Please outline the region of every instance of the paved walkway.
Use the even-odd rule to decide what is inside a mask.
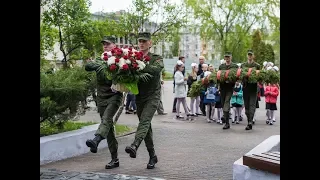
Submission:
[[[148,161],[148,154],[143,142],[141,145],[136,159],[132,159],[124,152],[125,146],[130,145],[134,139],[134,135],[126,137],[119,138],[119,149],[120,167],[115,169],[109,170],[104,169],[105,164],[110,161],[110,155],[107,149],[99,149],[97,154],[90,153],[41,166],[42,169],[55,169],[72,171],[77,172],[94,172],[116,174],[125,174],[137,176],[156,177],[167,179],[194,179],[227,180],[232,179],[232,163],[270,136],[280,134],[280,101],[279,99],[276,115],[277,122],[272,126],[266,125],[265,121],[264,98],[260,103],[260,107],[257,111],[257,121],[252,131],[245,131],[246,119],[239,124],[231,125],[231,129],[227,130],[222,130],[222,126],[214,123],[207,124],[204,117],[199,117],[193,121],[179,121],[174,119],[174,114],[170,113],[172,106],[173,97],[172,90],[172,82],[167,81],[165,85],[164,108],[169,114],[165,116],[155,116],[152,122],[156,152],[158,156],[159,161],[155,169],[151,170],[146,169],[146,165]],[[119,120],[119,124],[123,124],[136,126],[138,121],[137,116],[122,114]],[[80,118],[81,121],[100,121],[97,113],[91,112]]]

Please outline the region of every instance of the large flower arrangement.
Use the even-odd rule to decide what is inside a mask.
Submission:
[[[220,70],[215,73],[213,73],[200,81],[193,83],[190,90],[189,95],[191,97],[195,97],[199,95],[201,89],[205,88],[207,84],[211,81],[215,83],[223,83],[227,82],[232,83],[236,82],[238,80],[244,81],[248,83],[255,83],[259,82],[264,83],[279,83],[280,81],[280,76],[279,72],[272,70],[257,70],[254,68],[242,68],[244,69],[238,68],[240,69]]]
[[[143,53],[132,48],[120,49],[122,48],[113,48],[110,52],[106,52],[102,53],[101,57],[102,61],[101,60],[102,65],[99,70],[105,69],[106,73],[108,79],[113,81],[113,84],[111,88],[117,91],[124,92],[131,92],[134,94],[139,94],[137,84],[140,81],[148,81],[152,76],[147,73],[143,73],[142,70],[149,64],[150,58],[149,56],[144,56]]]

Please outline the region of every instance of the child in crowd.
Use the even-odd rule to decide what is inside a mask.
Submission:
[[[220,91],[218,88],[215,95],[215,107],[217,111],[217,118],[218,118],[216,122],[221,125],[223,124],[222,119],[223,113],[221,101],[221,96]]]
[[[198,64],[194,63],[191,64],[192,70],[192,71],[188,78],[187,82],[188,88],[188,94],[187,94],[189,97],[189,92],[193,83],[201,78],[198,75],[197,77],[198,68]],[[200,97],[201,96],[196,96],[198,97],[191,97],[191,98],[190,104],[191,116],[195,116],[202,115],[199,113]],[[195,111],[194,113],[194,109],[195,107]]]
[[[204,98],[203,94],[200,94],[200,110],[202,111],[202,115],[206,116],[206,110],[205,110],[206,108],[203,102]],[[208,64],[202,64],[202,71],[203,71],[200,75],[201,80],[203,77],[204,79],[204,74],[208,69]]]
[[[208,87],[207,87],[206,91],[202,91],[203,97],[204,95],[204,99],[203,103],[205,104],[206,108],[206,119],[208,123],[212,123],[210,122],[214,121],[214,117],[215,101],[215,95],[217,90],[213,81],[209,81]],[[205,74],[205,79],[208,76],[210,76],[211,72],[209,71],[208,70]],[[211,112],[210,114],[210,110],[211,108]]]
[[[174,76],[175,84],[175,98],[177,98],[176,110],[177,116],[176,114],[177,119],[181,118],[185,118],[184,117],[180,115],[180,108],[181,102],[187,116],[189,116],[191,115],[188,109],[186,101],[187,93],[187,91],[185,85],[185,81],[189,78],[185,78],[182,72],[184,69],[184,63],[180,60],[178,60],[176,66],[176,71]]]
[[[242,86],[240,82],[238,80],[235,84],[233,91],[233,93],[231,99],[231,104],[233,109],[234,115],[232,119],[232,123],[234,123],[239,124],[239,120],[241,115],[242,109],[243,103],[244,105],[243,99],[243,95]]]
[[[277,110],[277,104],[276,106],[277,100],[277,98],[279,94],[279,90],[276,84],[270,83],[272,84],[267,85],[265,89],[265,98],[267,113],[267,119],[266,123],[270,125],[273,125],[274,122],[276,122],[275,117],[275,112],[273,112]]]

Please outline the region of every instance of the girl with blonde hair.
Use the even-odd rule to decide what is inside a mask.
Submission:
[[[191,99],[190,105],[191,115],[191,116],[195,116],[202,115],[199,113],[200,97],[201,96],[194,97],[190,97],[189,94],[192,84],[196,81],[200,79],[200,78],[201,77],[197,76],[198,68],[198,64],[194,63],[191,64],[192,70],[192,71],[188,78],[187,82],[188,88],[188,97],[192,98]],[[195,109],[195,113],[194,110],[194,105],[196,106]]]

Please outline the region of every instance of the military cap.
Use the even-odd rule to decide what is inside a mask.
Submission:
[[[144,40],[150,40],[151,38],[151,33],[149,32],[140,32],[138,35],[138,40],[141,40],[139,39]]]
[[[232,56],[232,53],[227,51],[227,53],[226,51],[224,56],[226,57],[227,55],[227,57]]]
[[[116,39],[116,37],[112,36],[105,36],[103,40],[100,42],[103,43],[105,42],[106,43],[115,43]]]
[[[247,53],[248,54],[254,55],[252,54],[254,54],[252,50],[248,50]]]

